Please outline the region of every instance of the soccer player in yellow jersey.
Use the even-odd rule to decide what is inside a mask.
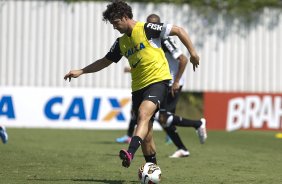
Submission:
[[[189,157],[190,153],[182,141],[177,131],[176,126],[187,127],[194,127],[201,143],[204,144],[207,138],[206,124],[206,120],[203,118],[196,120],[189,119],[178,116],[175,113],[180,94],[184,81],[183,73],[185,69],[187,61],[186,57],[178,47],[174,41],[172,37],[161,38],[161,45],[166,57],[169,64],[170,71],[172,78],[169,85],[169,92],[167,96],[167,103],[165,109],[160,109],[156,114],[155,112],[154,120],[159,122],[167,134],[170,139],[175,145],[178,149],[169,158],[176,158]],[[116,142],[123,143],[130,143],[131,138],[133,134],[137,120],[133,113],[131,118],[127,132],[127,135],[116,139]],[[154,23],[160,23],[161,21],[159,16],[155,14],[150,14],[147,18],[147,22]],[[125,72],[131,72],[131,68],[125,68]]]
[[[123,35],[117,39],[110,50],[105,57],[99,59],[82,69],[76,70],[72,70],[64,76],[65,80],[78,77],[83,74],[97,72],[108,66],[114,62],[118,62],[123,56],[127,58],[131,68],[132,86],[132,93],[133,111],[138,119],[136,131],[131,141],[127,150],[125,149],[120,150],[119,156],[122,160],[123,167],[129,167],[136,151],[141,146],[146,162],[151,162],[156,163],[156,148],[153,138],[152,123],[155,112],[160,108],[165,107],[168,90],[168,84],[171,77],[167,60],[161,46],[161,38],[174,35],[178,37],[188,50],[191,56],[190,61],[193,65],[194,70],[199,64],[199,57],[188,35],[183,28],[171,24],[153,23],[145,23],[133,20],[132,8],[126,3],[122,1],[115,1],[107,5],[107,9],[103,13],[103,20],[112,24],[114,29],[118,30]]]

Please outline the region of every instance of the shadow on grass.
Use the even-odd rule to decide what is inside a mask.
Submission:
[[[34,178],[32,179],[28,179],[26,180],[33,181],[44,181],[42,182],[47,181],[51,182],[58,181],[72,181],[76,182],[74,181],[81,182],[97,182],[107,184],[124,184],[126,181],[122,180],[116,180],[100,179],[84,179],[80,178],[72,179],[58,179],[42,178]],[[139,183],[136,181],[127,181],[127,183],[129,182],[132,183]]]

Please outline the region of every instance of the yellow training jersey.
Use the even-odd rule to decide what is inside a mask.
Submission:
[[[159,82],[165,80],[171,80],[170,70],[169,72],[169,66],[164,53],[162,49],[153,47],[150,43],[146,36],[144,28],[145,23],[137,22],[133,29],[131,36],[125,34],[119,38],[119,44],[121,55],[125,56],[128,60],[131,67],[132,83],[132,91],[136,91],[145,87],[153,83]]]

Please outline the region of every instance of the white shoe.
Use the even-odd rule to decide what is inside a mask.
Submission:
[[[182,149],[180,149],[175,152],[174,153],[174,154],[169,157],[171,158],[177,158],[188,157],[190,154],[188,150],[187,151]]]
[[[206,122],[206,121],[203,117],[200,121],[202,122],[202,125],[196,130],[196,134],[197,133],[201,144],[204,144],[207,138]]]

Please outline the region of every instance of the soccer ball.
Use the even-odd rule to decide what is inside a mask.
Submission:
[[[161,170],[159,166],[153,163],[149,162],[148,162],[140,166],[140,167],[138,171],[138,176],[141,183],[142,184],[156,184],[160,183],[161,179]]]

